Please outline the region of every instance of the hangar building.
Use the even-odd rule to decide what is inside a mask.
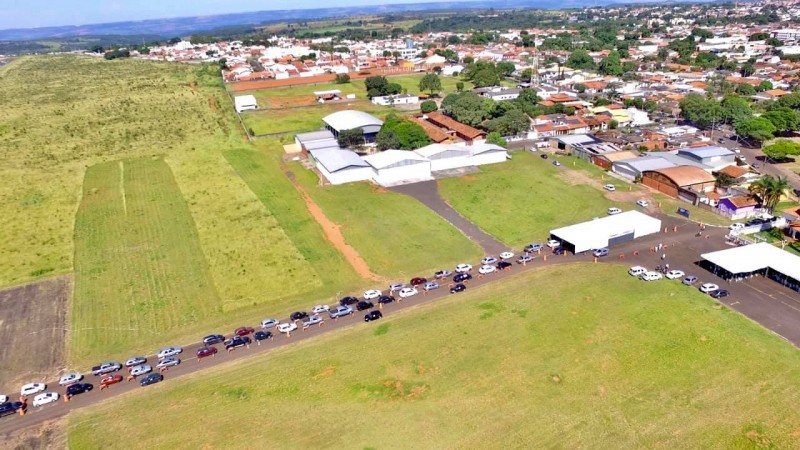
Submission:
[[[597,249],[608,248],[643,236],[660,232],[661,228],[661,221],[635,210],[628,211],[557,229],[551,231],[550,238],[561,242],[562,247],[576,254]]]

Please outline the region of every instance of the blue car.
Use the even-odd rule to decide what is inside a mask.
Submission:
[[[593,255],[596,257],[603,257],[608,255],[609,251],[607,248],[600,248],[602,249],[597,249],[593,251]]]
[[[159,373],[152,373],[140,381],[140,385],[142,386],[146,386],[157,383],[163,380],[163,376]]]

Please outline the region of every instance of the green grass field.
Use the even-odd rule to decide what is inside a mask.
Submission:
[[[282,133],[297,133],[318,130],[324,126],[322,119],[332,113],[344,110],[356,110],[368,112],[381,119],[385,118],[388,114],[393,112],[399,115],[406,115],[411,112],[384,106],[376,105],[366,101],[357,102],[320,104],[295,108],[260,110],[243,112],[241,116],[245,124],[252,134],[259,135]]]
[[[70,359],[78,361],[97,355],[110,354],[145,344],[156,346],[162,332],[196,322],[222,310],[192,217],[168,166],[161,160],[149,159],[102,163],[89,168],[85,176],[83,200],[77,214],[75,236],[75,287],[71,314]]]
[[[136,218],[140,227],[158,229],[160,217],[149,213],[171,207],[175,194],[183,198],[190,221],[174,223],[174,234],[198,243],[200,252],[190,259],[178,258],[169,259],[170,273],[197,277],[198,287],[210,281],[219,301],[209,302],[201,296],[183,299],[180,308],[197,310],[194,316],[163,312],[174,322],[156,322],[149,328],[147,308],[130,310],[128,292],[119,296],[93,278],[96,274],[77,270],[76,303],[94,305],[94,315],[74,314],[69,326],[78,336],[69,338],[71,364],[78,365],[114,356],[127,358],[126,351],[153,351],[147,343],[161,332],[162,338],[179,343],[191,342],[210,329],[239,320],[249,323],[268,315],[279,315],[329,294],[332,289],[318,274],[320,266],[312,266],[275,217],[287,215],[269,209],[224,158],[223,152],[254,149],[254,145],[243,141],[233,109],[215,67],[122,60],[113,61],[70,55],[19,58],[0,72],[0,177],[0,228],[4,233],[0,245],[0,287],[74,270],[74,257],[101,258],[91,243],[74,243],[76,222],[112,233],[116,217],[77,217],[87,168],[102,167],[106,163],[155,157],[165,161],[174,179],[170,196],[154,196],[153,204]],[[113,268],[121,278],[113,282],[141,285],[136,279],[159,267],[159,261],[131,257],[126,270]],[[95,320],[104,315],[112,317],[123,311],[131,312],[130,325],[107,329],[96,344],[92,340],[101,333]],[[292,214],[294,222],[313,221],[304,209],[295,209]],[[330,267],[325,269],[345,281],[348,268]],[[148,303],[150,292],[142,292],[133,301]],[[130,337],[131,327],[138,333],[150,332],[153,337]],[[206,264],[206,275],[199,276],[194,264]],[[351,278],[344,288],[359,283]],[[181,290],[179,284],[161,287]],[[217,314],[203,314],[211,306]],[[119,212],[119,204],[108,211]]]
[[[512,160],[503,163],[481,167],[482,173],[472,176],[439,180],[439,186],[442,196],[463,215],[487,232],[511,247],[516,247],[546,238],[552,229],[605,215],[606,208],[615,204],[604,197],[602,191],[587,185],[570,186],[557,175],[565,170],[576,170],[571,168],[557,168],[548,160],[544,160],[527,152],[514,152]]]
[[[569,265],[520,275],[501,284],[487,286],[397,314],[390,313],[379,323],[354,326],[263,355],[160,384],[72,413],[69,423],[70,448],[109,448],[128,441],[142,448],[239,448],[246,446],[297,448],[798,448],[800,413],[795,406],[800,398],[800,356],[797,349],[727,308],[720,308],[709,297],[675,282],[644,283],[626,275],[623,267],[600,265]],[[124,411],[125,420],[108,420]]]
[[[274,216],[281,228],[289,237],[305,260],[311,265],[310,270],[306,274],[308,284],[315,283],[320,285],[322,295],[332,294],[341,290],[355,289],[365,282],[355,272],[341,253],[328,242],[321,227],[308,213],[305,204],[295,188],[281,170],[280,163],[281,146],[273,141],[263,140],[258,142],[265,151],[249,150],[236,150],[225,152],[224,156],[234,169],[269,211],[273,212]]]
[[[482,256],[479,247],[425,206],[410,197],[377,188],[367,183],[353,183],[337,186],[319,187],[317,175],[295,163],[289,167],[309,194],[331,220],[338,224],[347,242],[356,249],[375,273],[390,277],[409,278],[427,273],[442,267],[453,266],[464,261],[473,260]]]

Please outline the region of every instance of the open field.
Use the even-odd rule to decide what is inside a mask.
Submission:
[[[313,85],[303,85],[288,87],[256,90],[239,93],[235,95],[251,94],[255,96],[261,108],[279,108],[300,105],[314,104],[315,100],[313,92],[337,89],[341,91],[343,95],[356,94],[357,99],[368,100],[363,78],[344,84],[328,83]],[[410,93],[419,93],[419,82],[425,74],[412,74],[387,77],[390,83],[397,83]],[[456,84],[461,79],[457,77],[440,76],[443,92],[439,95],[443,97],[449,93],[456,92]],[[471,82],[464,82],[466,90],[473,87]]]
[[[439,180],[440,191],[445,200],[468,219],[507,245],[514,247],[545,239],[551,229],[605,215],[606,208],[615,204],[605,197],[602,190],[583,184],[570,185],[558,175],[567,170],[575,170],[566,161],[561,168],[553,166],[550,159],[544,160],[528,152],[514,152],[513,159],[500,164],[483,166],[479,175]]]
[[[45,422],[37,426],[26,428],[16,432],[0,434],[0,438],[3,442],[4,448],[16,450],[38,450],[61,449],[67,448],[67,432],[68,418],[62,416],[62,418]]]
[[[676,217],[680,216],[677,212],[677,208],[683,208],[689,210],[689,219],[694,221],[701,222],[712,225],[727,226],[732,222],[726,217],[698,207],[660,193],[654,193],[653,197],[656,202],[663,213]]]
[[[377,324],[355,324],[350,328],[277,350],[266,357],[253,358],[136,392],[75,413],[70,417],[69,446],[76,448],[103,448],[130,441],[143,448],[237,448],[248,441],[279,448],[523,448],[536,447],[601,448],[797,448],[800,414],[794,406],[800,398],[800,355],[794,347],[704,295],[673,281],[645,283],[626,275],[623,267],[600,265],[570,265],[519,274],[499,285],[486,286],[387,317]],[[214,416],[213,426],[175,428],[174,423],[205,423]],[[225,414],[221,411],[261,411],[257,415]],[[107,420],[124,410],[126,421]],[[346,417],[348,426],[330,427]],[[154,413],[171,420],[152,420]],[[242,427],[243,419],[256,425]]]
[[[35,380],[39,381],[47,379],[63,367],[65,362],[65,349],[63,344],[67,335],[67,318],[71,285],[70,277],[61,276],[7,289],[0,290],[0,340],[3,344],[0,348],[0,393],[7,395],[18,390],[21,385]]]
[[[340,290],[356,289],[364,282],[353,270],[341,254],[327,241],[319,224],[310,217],[305,205],[297,191],[281,170],[280,161],[282,150],[280,144],[274,141],[263,140],[258,143],[265,151],[247,150],[237,150],[225,152],[224,156],[237,173],[246,183],[268,210],[272,212],[278,223],[310,266],[306,274],[307,283],[318,285],[320,296],[331,295]]]
[[[291,132],[296,133],[318,130],[324,126],[322,119],[328,115],[338,111],[347,110],[358,110],[370,113],[381,119],[385,118],[388,114],[393,112],[399,115],[409,114],[409,112],[399,109],[373,104],[367,101],[332,103],[314,105],[294,108],[248,111],[242,112],[242,117],[247,128],[255,135],[260,135]]]
[[[374,272],[389,277],[407,278],[443,267],[453,266],[466,260],[478,258],[481,254],[479,247],[429,209],[411,197],[378,188],[368,183],[353,183],[337,186],[319,186],[317,175],[296,163],[289,167],[313,199],[323,210],[327,217],[340,226],[346,241],[358,251]]]
[[[71,360],[82,360],[90,356],[114,353],[144,344],[158,345],[162,331],[181,327],[223,310],[212,281],[192,217],[167,165],[161,160],[127,160],[100,164],[88,168],[84,185],[84,195],[76,219],[75,293],[72,311]]]

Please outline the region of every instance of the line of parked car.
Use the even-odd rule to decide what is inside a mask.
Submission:
[[[683,284],[689,286],[694,286],[699,282],[697,277],[692,275],[686,275],[683,271],[675,269],[670,270],[665,266],[659,266],[653,271],[641,266],[632,266],[628,272],[631,276],[637,277],[644,281],[655,281],[663,278],[672,279],[681,279]],[[720,288],[717,284],[711,283],[703,283],[699,285],[699,290],[717,299],[723,298],[729,296],[729,291]]]

